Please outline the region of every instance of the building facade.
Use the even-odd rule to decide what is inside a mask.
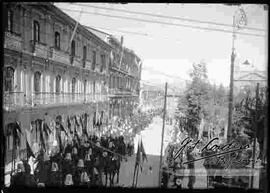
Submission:
[[[244,90],[248,89],[255,92],[257,83],[259,83],[261,88],[267,86],[267,72],[266,70],[264,71],[256,69],[253,64],[249,64],[249,62],[247,61],[243,63],[242,64],[238,62],[235,67],[234,78],[234,89],[235,95],[243,90]]]
[[[72,41],[70,41],[76,24],[76,21],[50,3],[13,3],[11,4],[5,4],[5,35],[4,39],[3,94],[4,94],[3,101],[5,134],[7,155],[7,162],[10,157],[12,148],[13,140],[11,133],[5,132],[11,123],[18,122],[23,131],[21,141],[20,149],[25,149],[25,142],[22,142],[26,136],[30,144],[40,144],[38,131],[34,129],[37,120],[41,120],[47,123],[52,132],[47,138],[47,143],[53,143],[56,139],[57,130],[55,126],[59,121],[66,128],[68,118],[84,115],[87,115],[87,129],[91,129],[98,119],[105,126],[109,117],[109,100],[108,96],[110,75],[109,64],[112,46],[102,40],[97,36],[86,29],[79,24]]]
[[[125,119],[126,116],[131,116],[134,109],[139,105],[140,85],[141,73],[142,63],[140,58],[131,50],[122,46],[121,42],[120,42],[114,37],[110,36],[108,39],[109,44],[113,47],[113,51],[111,54],[111,59],[109,65],[109,72],[110,76],[109,85],[109,117],[111,118],[117,116]]]

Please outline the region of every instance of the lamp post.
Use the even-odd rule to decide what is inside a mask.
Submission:
[[[232,132],[232,127],[233,109],[233,90],[234,84],[233,80],[234,74],[234,64],[236,55],[235,53],[235,49],[234,45],[236,36],[236,31],[240,29],[244,26],[247,25],[247,20],[246,15],[243,9],[241,8],[239,8],[235,13],[233,17],[233,24],[232,43],[231,64],[230,81],[230,87],[229,100],[229,104],[228,109],[229,107],[228,116],[228,126],[227,137],[227,141],[229,141],[231,140]]]

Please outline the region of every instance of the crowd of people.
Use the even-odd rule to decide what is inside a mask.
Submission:
[[[17,164],[17,171],[11,177],[11,186],[19,186],[42,187],[51,186],[55,187],[70,186],[85,186],[89,187],[94,186],[101,186],[114,185],[116,176],[117,183],[119,180],[119,173],[121,161],[127,161],[127,156],[131,156],[134,152],[134,147],[131,143],[125,144],[123,136],[116,137],[110,136],[97,137],[96,135],[92,135],[87,138],[69,140],[63,149],[57,146],[49,153],[41,149],[34,160],[34,166],[32,170],[28,157]]]

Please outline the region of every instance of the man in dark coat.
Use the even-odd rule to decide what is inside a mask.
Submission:
[[[69,174],[73,175],[74,172],[73,167],[74,167],[73,164],[72,160],[71,155],[70,153],[67,153],[64,160],[63,161],[63,165],[62,172],[63,182],[65,179],[67,174]]]
[[[17,170],[18,170],[15,174],[11,176],[11,187],[14,186],[23,186],[27,185],[25,183],[25,169],[23,165],[23,163],[19,163],[17,166]]]
[[[25,185],[29,187],[34,187],[38,184],[36,184],[36,179],[35,181],[34,175],[31,174],[31,168],[28,162],[26,161],[28,160],[23,160],[23,164],[25,169]]]
[[[188,162],[188,169],[190,170],[189,177],[188,185],[189,189],[193,189],[194,184],[196,179],[195,174],[195,167],[194,162],[190,162],[189,164]],[[188,148],[187,151],[187,160],[189,161],[193,161],[194,159],[194,157],[192,153],[192,149],[190,148]]]

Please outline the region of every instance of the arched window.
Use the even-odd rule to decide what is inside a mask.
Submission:
[[[38,21],[34,21],[33,33],[34,37],[34,42],[40,42],[40,26]]]
[[[83,46],[83,68],[85,68],[85,62],[87,53],[87,49],[86,46]]]
[[[12,10],[8,10],[8,22],[7,31],[12,32],[13,32],[13,20],[14,14]]]
[[[62,76],[58,75],[56,77],[56,89],[55,91],[58,95],[61,91],[61,77]]]
[[[59,49],[60,49],[60,33],[59,32],[55,32],[55,47]]]
[[[15,70],[12,67],[9,67],[5,68],[4,78],[5,76],[4,83],[4,90],[10,92],[12,92],[14,88],[14,74]]]
[[[75,93],[76,82],[76,78],[73,78],[72,81],[72,93]]]
[[[37,71],[36,73],[35,71],[34,78],[34,92],[36,92],[37,93],[41,91],[41,73]]]
[[[95,70],[96,62],[96,51],[93,51],[92,65],[92,70]]]

